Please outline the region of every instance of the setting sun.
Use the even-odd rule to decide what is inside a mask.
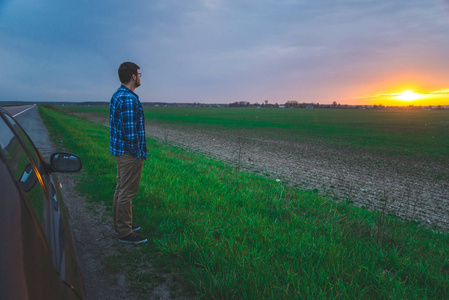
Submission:
[[[412,101],[420,99],[424,96],[422,94],[416,93],[412,91],[407,91],[400,93],[395,97],[394,98],[398,100],[408,101]]]

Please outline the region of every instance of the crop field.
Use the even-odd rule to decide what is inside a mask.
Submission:
[[[251,299],[323,299],[336,298],[409,299],[446,298],[449,293],[449,234],[428,229],[417,222],[405,222],[388,214],[392,191],[378,192],[385,197],[377,213],[356,206],[357,198],[321,190],[321,186],[307,180],[307,176],[316,176],[318,182],[320,173],[341,161],[346,173],[363,172],[352,167],[356,163],[366,163],[376,172],[374,167],[395,170],[405,167],[417,176],[425,167],[425,182],[447,184],[447,112],[381,112],[329,111],[160,109],[146,109],[149,155],[144,167],[139,194],[133,202],[134,217],[143,228],[143,234],[150,237],[150,242],[134,249],[132,256],[104,258],[112,268],[122,272],[124,266],[158,260],[159,266],[180,271],[193,294],[208,299],[246,298]],[[81,154],[85,169],[80,175],[79,189],[92,201],[100,201],[110,210],[115,186],[115,161],[109,153],[109,130],[107,126],[108,108],[59,107],[55,109],[41,107],[40,112],[58,147]],[[289,159],[295,164],[297,174],[307,171],[301,161],[321,162],[320,171],[301,177],[303,183],[285,175],[290,165],[281,165]],[[143,283],[154,280],[150,271],[140,268],[130,275],[138,290]],[[419,215],[419,201],[408,208],[404,205],[405,216]],[[269,170],[264,167],[275,167],[274,161],[265,156],[277,152],[287,157],[278,157],[279,168]],[[334,182],[334,190],[340,189],[338,182]],[[433,142],[434,138],[445,138],[440,142]]]
[[[294,187],[309,190],[336,201],[344,201],[357,206],[374,210],[383,210],[409,220],[413,220],[431,228],[447,229],[449,225],[449,130],[449,111],[366,110],[296,109],[176,108],[155,107],[145,109],[147,135],[162,142],[180,146],[190,151],[197,152],[233,165],[240,170],[259,174],[283,181]],[[66,107],[66,111],[108,126],[108,108]]]

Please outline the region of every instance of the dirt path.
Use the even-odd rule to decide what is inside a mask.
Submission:
[[[173,288],[173,283],[169,275],[160,273],[152,267],[150,261],[145,267],[153,272],[159,279],[155,282],[148,282],[145,288],[147,292],[143,295],[132,291],[131,286],[131,281],[123,271],[127,265],[117,272],[111,272],[107,262],[119,255],[127,254],[134,246],[125,245],[118,242],[112,227],[112,218],[101,205],[90,203],[76,191],[75,175],[58,173],[58,178],[62,185],[62,191],[65,203],[70,213],[70,220],[76,243],[78,260],[85,280],[87,299],[97,300],[101,299],[178,299],[183,297],[171,295],[175,292],[178,296],[183,292]],[[47,130],[39,114],[37,107],[17,118],[19,122],[31,137],[46,160],[55,150],[55,146],[51,141]]]
[[[199,129],[161,124],[151,124],[146,127],[147,136],[217,159],[238,167],[245,171],[258,173],[273,178],[278,178],[289,184],[305,189],[313,190],[336,201],[347,201],[357,206],[378,210],[384,208],[389,212],[407,219],[413,219],[427,227],[447,230],[449,226],[449,180],[449,166],[440,164],[387,157],[359,152],[351,152],[346,149],[333,148],[317,141],[311,141],[296,143],[264,137],[262,133],[248,130],[226,131]],[[109,119],[91,114],[84,114],[80,116],[107,126]]]

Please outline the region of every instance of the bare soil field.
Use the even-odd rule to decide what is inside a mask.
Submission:
[[[230,131],[209,129],[196,129],[164,124],[153,124],[147,119],[146,133],[148,137],[186,149],[227,163],[247,172],[253,172],[275,179],[279,179],[286,184],[292,185],[302,189],[311,190],[335,201],[346,201],[354,205],[372,210],[382,210],[409,220],[414,220],[429,228],[447,230],[449,226],[449,182],[446,177],[449,172],[449,166],[436,163],[394,158],[337,148],[315,141],[291,142],[265,137],[261,131],[241,130]],[[77,114],[77,115],[108,127],[109,119],[90,113]]]

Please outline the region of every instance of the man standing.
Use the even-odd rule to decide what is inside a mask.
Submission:
[[[132,62],[125,62],[120,65],[118,72],[119,78],[122,84],[115,92],[112,97],[110,103],[110,151],[117,161],[117,184],[114,196],[113,205],[113,216],[115,229],[119,236],[119,241],[124,243],[133,244],[137,244],[147,242],[147,239],[134,233],[141,227],[132,223],[132,200],[137,194],[140,182],[143,165],[143,160],[145,160],[147,155],[147,150],[145,138],[145,125],[143,108],[138,96],[133,91],[141,85],[141,74],[137,71],[141,68]]]

